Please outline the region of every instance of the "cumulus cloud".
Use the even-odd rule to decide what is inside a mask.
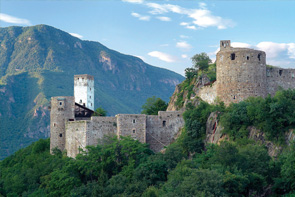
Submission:
[[[171,62],[175,62],[176,60],[176,58],[175,57],[165,53],[158,51],[151,51],[153,52],[149,52],[148,55],[152,57],[155,57],[163,61],[171,63]]]
[[[205,28],[210,27],[216,27],[219,29],[225,29],[229,27],[233,27],[235,25],[233,21],[232,20],[223,18],[219,16],[214,15],[207,7],[208,6],[204,3],[199,3],[199,9],[190,9],[181,7],[177,5],[167,4],[149,3],[144,4],[147,6],[151,9],[150,13],[155,15],[160,14],[165,14],[171,12],[177,14],[184,15],[191,19],[192,21],[188,23],[189,22],[183,22],[179,24],[189,29],[197,29],[197,27]]]
[[[134,12],[133,12],[130,14],[134,17],[138,18],[139,20],[148,21],[150,20],[150,16],[144,16]]]
[[[1,13],[0,14],[0,21],[3,21],[7,23],[17,24],[24,25],[31,25],[31,22],[29,20],[25,19],[18,18],[7,14]]]
[[[181,57],[185,59],[188,58],[188,55],[184,54],[182,54]]]
[[[189,50],[193,47],[185,41],[180,41],[182,42],[177,42],[176,45],[177,48],[186,49],[184,50]]]
[[[133,3],[141,4],[145,1],[143,0],[121,0],[124,2]]]
[[[84,38],[83,37],[83,36],[76,33],[68,33],[71,35],[80,39]]]
[[[162,21],[168,21],[166,22],[171,21],[171,18],[163,16],[159,17],[156,18]]]

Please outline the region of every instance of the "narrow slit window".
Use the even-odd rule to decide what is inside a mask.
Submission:
[[[132,132],[135,133],[136,131],[134,128]]]
[[[261,61],[261,54],[258,54],[258,60]]]
[[[162,124],[164,128],[166,125],[166,121],[162,121],[164,122]]]
[[[59,136],[62,137],[62,133],[61,132]]]
[[[247,60],[249,60],[249,56],[247,56]]]
[[[136,121],[134,118],[132,122],[135,123]]]
[[[279,75],[281,76],[283,71],[284,70],[279,70]]]

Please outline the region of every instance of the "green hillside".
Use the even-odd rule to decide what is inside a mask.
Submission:
[[[245,101],[225,107],[223,103],[212,105],[202,102],[196,107],[189,105],[184,113],[185,126],[177,140],[168,146],[164,153],[154,153],[149,149],[147,144],[143,144],[129,137],[124,137],[120,140],[115,137],[106,137],[96,147],[88,146],[88,152],[83,152],[74,159],[67,157],[56,148],[54,156],[49,154],[50,139],[42,139],[19,151],[0,162],[0,196],[123,196],[143,196],[148,197],[155,196],[207,196],[295,196],[295,143],[289,146],[280,140],[284,135],[284,131],[295,126],[293,119],[295,90],[285,90],[280,92],[273,98],[251,98]],[[222,142],[218,145],[208,143],[204,143],[206,138],[206,125],[210,112],[219,112],[218,118],[224,127],[223,133],[229,136],[228,140]],[[249,124],[261,129],[272,142],[280,144],[284,147],[281,153],[275,158],[269,156],[267,146],[248,138],[249,130],[245,129]],[[264,116],[259,116],[262,112]]]
[[[49,133],[49,113],[48,108],[50,96],[73,96],[73,79],[75,74],[90,74],[94,76],[95,84],[95,107],[102,107],[108,111],[108,115],[113,115],[119,113],[139,113],[142,105],[144,104],[147,98],[155,95],[167,101],[174,91],[175,85],[181,82],[184,78],[180,75],[168,70],[152,66],[145,63],[140,59],[136,57],[122,54],[108,48],[97,42],[84,41],[72,36],[65,32],[49,26],[43,25],[28,27],[16,27],[0,28],[0,122],[0,160],[4,158],[20,148],[26,146],[40,138],[48,137]]]

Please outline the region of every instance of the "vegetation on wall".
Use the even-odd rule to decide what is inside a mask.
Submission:
[[[0,196],[128,196],[268,196],[295,195],[295,172],[294,168],[295,156],[295,144],[285,148],[284,152],[276,159],[270,157],[265,146],[257,144],[251,141],[241,140],[242,136],[247,137],[244,128],[252,124],[259,127],[262,131],[268,132],[268,137],[275,140],[280,140],[287,128],[294,128],[293,113],[295,90],[285,90],[280,92],[273,98],[250,98],[243,102],[226,107],[221,103],[212,106],[202,101],[198,107],[188,105],[184,114],[185,126],[183,131],[178,139],[166,149],[165,153],[153,153],[148,146],[128,137],[123,137],[119,140],[115,137],[106,137],[96,147],[92,146],[88,147],[88,151],[78,155],[76,159],[67,158],[62,152],[55,150],[55,155],[49,155],[49,140],[40,140],[26,148],[19,151],[0,162]],[[210,113],[219,110],[219,118],[225,127],[224,132],[230,136],[232,140],[223,142],[219,145],[204,144],[206,129],[206,122]]]

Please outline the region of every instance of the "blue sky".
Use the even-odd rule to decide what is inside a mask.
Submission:
[[[191,58],[194,54],[205,52],[210,55],[211,59],[215,61],[215,54],[218,50],[220,40],[231,40],[234,47],[246,47],[258,49],[265,51],[267,56],[267,63],[285,68],[295,68],[295,1],[204,1],[188,0],[184,1],[174,0],[151,1],[137,0],[120,0],[104,1],[100,0],[84,1],[34,1],[28,0],[22,1],[0,0],[0,27],[6,27],[14,25],[23,26],[42,24],[50,25],[70,33],[84,40],[97,41],[110,48],[125,54],[133,55],[141,58],[146,62],[152,65],[169,69],[181,74],[185,73],[184,69],[191,66]]]

